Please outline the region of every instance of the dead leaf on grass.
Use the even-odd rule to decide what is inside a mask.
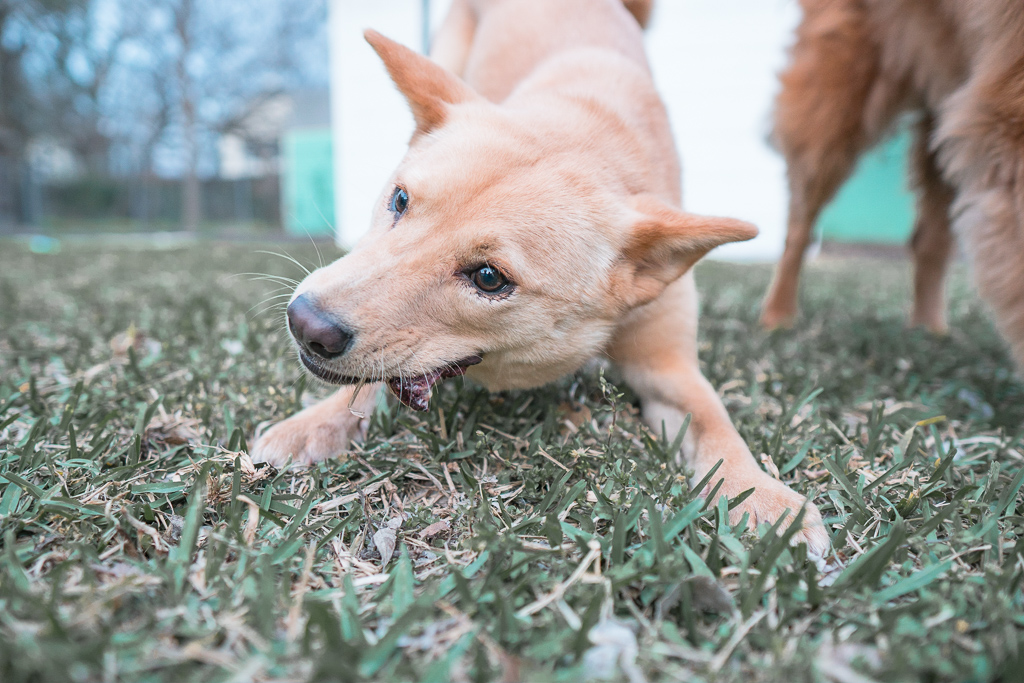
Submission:
[[[450,530],[451,526],[449,520],[440,520],[440,521],[433,523],[424,529],[418,534],[421,539],[429,539],[439,535]]]
[[[146,334],[137,328],[133,324],[125,331],[117,334],[110,340],[109,344],[115,361],[122,362],[127,360],[129,349],[133,350],[137,356],[144,357],[157,354],[161,349],[161,344],[155,340],[148,338]]]
[[[608,680],[618,678],[618,670],[624,673],[630,683],[645,683],[647,679],[636,662],[639,650],[635,634],[628,626],[614,619],[601,619],[588,633],[588,638],[594,645],[584,653],[583,664],[589,678]]]
[[[381,570],[385,569],[392,557],[397,543],[397,529],[402,525],[402,520],[399,516],[390,520],[373,535],[373,540],[381,556]]]
[[[585,405],[580,404],[576,405],[566,402],[559,405],[558,412],[560,421],[565,427],[568,432],[575,433],[585,423],[591,420],[592,416],[590,408]]]
[[[161,406],[160,414],[152,419],[146,429],[145,438],[149,441],[174,446],[189,443],[196,443],[200,441],[201,437],[199,430],[201,424],[199,420],[184,417],[180,410],[172,415],[164,411]]]

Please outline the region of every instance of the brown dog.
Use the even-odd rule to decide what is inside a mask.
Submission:
[[[463,373],[492,390],[536,387],[573,372],[596,355],[613,360],[642,400],[644,417],[656,430],[678,431],[687,412],[693,415],[683,454],[699,479],[722,460],[716,479],[729,497],[754,487],[754,493],[733,512],[735,519],[748,512],[752,522],[771,522],[806,505],[805,499],[762,471],[734,427],[715,390],[700,373],[697,357],[697,299],[690,267],[716,245],[755,237],[756,228],[742,221],[697,216],[680,211],[680,170],[664,107],[655,91],[643,50],[641,25],[650,3],[634,2],[632,17],[621,0],[457,0],[436,40],[433,62],[371,31],[366,35],[410,105],[417,125],[408,153],[380,197],[370,231],[349,255],[313,273],[297,288],[288,310],[289,324],[307,370],[332,384],[383,383],[410,408],[426,410],[434,382]],[[274,463],[313,462],[341,454],[361,428],[359,415],[372,410],[377,392],[350,387],[272,428],[257,441],[254,457]],[[797,536],[820,556],[829,540],[816,507],[807,503],[804,529]]]
[[[943,282],[952,244],[951,221],[970,259],[976,281],[1019,365],[1024,368],[1024,2],[1010,0],[801,0],[804,16],[777,103],[775,138],[787,161],[791,198],[786,248],[765,303],[762,320],[769,328],[791,324],[796,314],[799,271],[817,215],[847,177],[860,154],[880,139],[903,111],[920,112],[912,174],[918,194],[918,214],[911,245],[916,270],[912,323],[942,333],[946,328]]]

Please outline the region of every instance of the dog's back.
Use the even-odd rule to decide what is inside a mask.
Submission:
[[[872,65],[893,89],[904,89],[913,103],[936,107],[964,82],[990,51],[1024,47],[1024,13],[1016,0],[836,0],[800,0],[805,16],[800,31],[801,36],[826,40],[840,32],[866,31],[868,41],[876,45],[877,53],[865,52],[861,55],[865,63]]]
[[[554,54],[584,47],[594,47],[617,52],[638,64],[646,65],[640,26],[637,22],[625,20],[626,7],[621,0],[455,0],[466,5],[473,18],[474,28],[462,70],[457,72],[482,95],[495,102],[502,102],[523,79]],[[635,11],[640,12],[652,3],[633,3]],[[538,31],[537,26],[557,27],[557,30]]]

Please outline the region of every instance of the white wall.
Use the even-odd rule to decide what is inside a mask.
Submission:
[[[783,160],[767,144],[772,103],[777,87],[777,74],[786,61],[786,50],[799,19],[799,9],[793,0],[660,0],[648,36],[648,51],[656,81],[668,108],[682,159],[684,204],[688,211],[737,217],[752,221],[761,231],[759,237],[747,243],[726,245],[712,253],[717,258],[752,260],[775,260],[782,252],[788,193]]]
[[[331,0],[329,7],[331,47],[331,99],[334,157],[335,208],[337,240],[341,247],[351,247],[368,228],[373,206],[386,181],[403,156],[413,128],[413,121],[404,100],[394,87],[379,59],[361,35],[365,28],[374,28],[394,39],[412,47],[419,47],[421,42],[421,0]]]
[[[794,0],[659,0],[648,36],[648,49],[656,80],[668,107],[683,160],[685,206],[690,211],[740,217],[756,223],[762,234],[751,242],[725,246],[713,253],[718,259],[775,260],[782,250],[787,195],[782,161],[767,145],[771,104],[777,85],[776,74],[785,61],[785,50],[800,15]],[[331,0],[332,72],[332,103],[335,137],[338,240],[344,246],[350,246],[368,226],[372,205],[403,153],[413,124],[400,95],[395,91],[377,57],[362,39],[361,30],[370,26],[410,46],[421,47],[422,0]],[[432,0],[431,20],[436,26],[447,6],[447,0]]]

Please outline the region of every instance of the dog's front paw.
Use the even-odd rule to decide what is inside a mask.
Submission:
[[[298,465],[308,465],[330,458],[343,458],[351,441],[365,436],[369,420],[346,409],[340,410],[329,401],[308,408],[271,427],[258,436],[251,453],[254,462],[265,462],[279,468],[289,461]]]
[[[763,523],[773,524],[785,514],[791,522],[803,507],[805,511],[801,530],[794,535],[792,541],[794,545],[802,542],[807,544],[808,553],[816,558],[823,558],[828,551],[830,543],[820,512],[814,504],[779,481],[760,471],[753,481],[734,482],[723,487],[725,495],[732,497],[750,488],[754,488],[754,492],[741,503],[730,511],[730,523],[735,524],[739,522],[745,513],[749,515],[749,523],[752,528]]]

